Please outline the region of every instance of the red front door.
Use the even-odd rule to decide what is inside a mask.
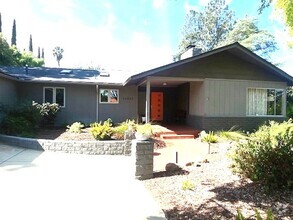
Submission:
[[[151,120],[154,121],[162,121],[163,119],[163,92],[152,92],[151,95]]]

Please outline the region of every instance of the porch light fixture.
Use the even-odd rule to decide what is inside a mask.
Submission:
[[[166,86],[168,84],[165,82],[164,81],[163,86]]]

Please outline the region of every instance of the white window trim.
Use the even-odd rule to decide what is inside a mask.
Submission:
[[[247,87],[246,90],[246,116],[251,117],[269,117],[267,118],[274,117],[281,117],[279,118],[285,117],[284,106],[286,103],[286,98],[284,94],[282,94],[282,114],[280,115],[250,115],[247,113],[248,103],[249,105],[248,98],[248,90],[251,89],[258,89],[271,90],[269,89],[274,90],[283,90],[284,93],[287,90],[283,88],[261,87]]]
[[[56,89],[63,89],[64,93],[63,97],[64,99],[64,105],[59,107],[64,108],[66,107],[66,97],[65,93],[66,93],[65,87],[51,87],[47,86],[49,87],[43,87],[43,104],[45,101],[45,89],[53,89],[53,103],[56,103]]]
[[[99,103],[102,104],[119,104],[120,100],[120,94],[119,89],[112,89],[104,88],[100,88],[99,91],[98,96],[99,94]],[[110,92],[108,92],[108,102],[101,102],[101,95],[100,91],[102,90],[110,90],[108,91],[113,90],[115,90],[119,93],[117,93],[118,95],[117,102],[109,102],[110,94],[109,96]]]

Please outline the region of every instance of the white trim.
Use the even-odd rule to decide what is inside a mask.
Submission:
[[[99,103],[102,104],[119,104],[120,98],[120,94],[119,89],[102,88],[101,88],[98,90]],[[111,91],[109,90],[114,90],[118,92],[117,102],[109,102],[110,94],[110,92],[108,92],[108,102],[101,102],[100,91],[102,90],[106,90]]]
[[[150,94],[151,84],[148,78],[147,77],[146,86],[146,100],[145,111],[146,123],[150,122],[150,115],[151,107],[150,98]]]
[[[64,105],[59,107],[64,108],[66,107],[66,94],[65,96],[66,91],[65,87],[54,87],[46,86],[44,87],[43,88],[43,103],[45,103],[45,90],[48,89],[52,89],[53,91],[53,98],[52,103],[56,103],[56,89],[63,89],[64,93],[63,91],[63,103]]]

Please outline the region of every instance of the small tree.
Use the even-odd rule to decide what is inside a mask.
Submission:
[[[11,46],[15,45],[16,47],[16,21],[14,18],[13,24],[12,31]]]
[[[57,62],[59,67],[60,67],[60,62],[63,57],[63,53],[64,51],[60,46],[56,46],[53,50],[53,56],[56,57]]]

